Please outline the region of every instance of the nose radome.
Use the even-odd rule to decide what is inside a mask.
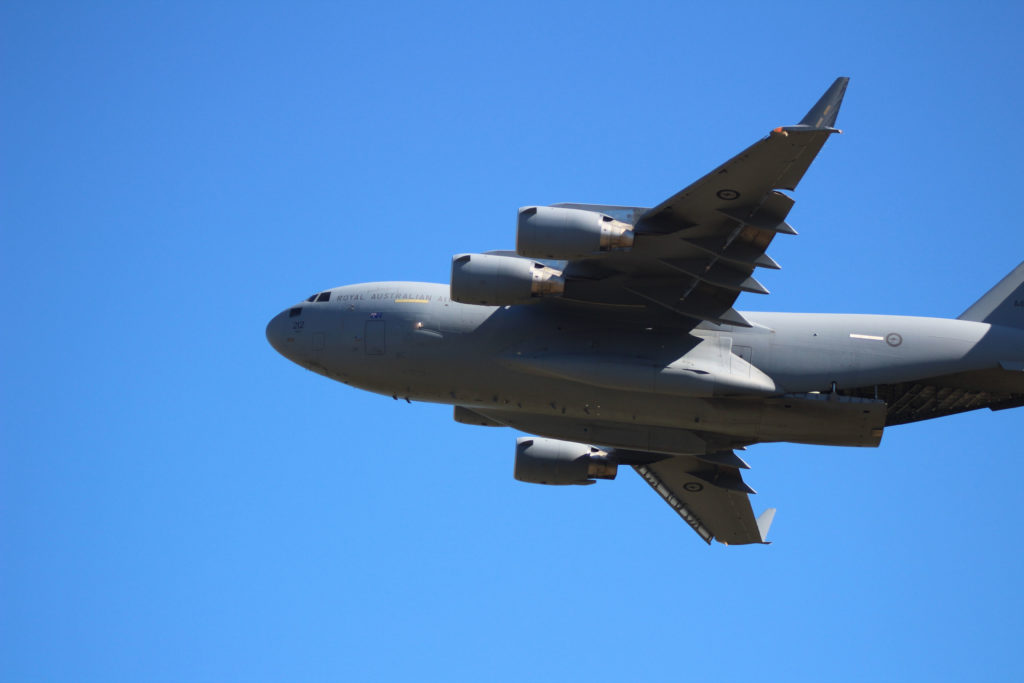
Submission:
[[[279,353],[286,356],[285,349],[287,330],[287,311],[283,311],[270,320],[266,328],[266,337],[271,346]]]

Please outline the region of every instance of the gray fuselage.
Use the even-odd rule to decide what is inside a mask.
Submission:
[[[1024,331],[972,321],[898,316],[830,314],[744,313],[753,328],[702,324],[691,331],[630,327],[626,310],[620,321],[577,315],[554,304],[501,307],[467,305],[450,301],[448,285],[410,282],[382,282],[336,287],[318,302],[303,301],[273,318],[266,333],[275,350],[305,368],[361,389],[410,400],[459,405],[479,413],[514,416],[500,422],[542,435],[583,440],[606,445],[678,452],[689,450],[685,440],[658,447],[665,439],[650,434],[687,430],[719,436],[731,445],[768,441],[875,446],[881,437],[880,425],[851,421],[852,411],[866,414],[879,406],[847,406],[841,411],[826,400],[834,390],[911,381],[937,376],[997,369],[1024,360]],[[762,375],[775,386],[756,395],[730,394],[729,386],[707,384],[714,372],[742,379]],[[676,368],[689,386],[663,388],[662,379],[649,379],[665,368]],[[634,438],[638,430],[646,435],[641,443]]]

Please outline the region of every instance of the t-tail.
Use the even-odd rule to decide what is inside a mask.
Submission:
[[[958,317],[959,319],[980,322],[1009,327],[1024,329],[1024,261]]]

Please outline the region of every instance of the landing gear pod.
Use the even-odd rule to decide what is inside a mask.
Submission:
[[[516,250],[518,254],[528,257],[567,260],[595,256],[617,249],[626,249],[632,247],[634,239],[633,227],[604,214],[587,210],[557,207],[534,206],[521,208],[518,214],[517,241]]]
[[[450,291],[452,300],[460,303],[493,306],[516,305],[530,302],[539,297],[560,296],[564,290],[564,280],[561,272],[538,262],[516,257],[490,254],[461,254],[453,257]]]
[[[517,439],[514,476],[518,481],[554,485],[582,485],[593,484],[595,479],[614,479],[617,473],[617,464],[606,452],[583,444],[539,437],[522,437]]]

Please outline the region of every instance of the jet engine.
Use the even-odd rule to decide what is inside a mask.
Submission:
[[[564,291],[564,280],[560,271],[540,263],[519,257],[490,254],[463,254],[453,257],[450,290],[451,299],[459,303],[496,306],[523,304],[539,297],[560,296]]]
[[[538,437],[522,437],[517,439],[514,476],[518,481],[554,485],[584,485],[593,484],[595,479],[614,479],[617,473],[617,463],[606,452],[583,444]]]
[[[624,249],[633,246],[634,233],[632,227],[605,214],[585,210],[559,207],[533,206],[519,209],[518,218],[516,252],[522,256],[566,260],[594,256],[616,249]]]

